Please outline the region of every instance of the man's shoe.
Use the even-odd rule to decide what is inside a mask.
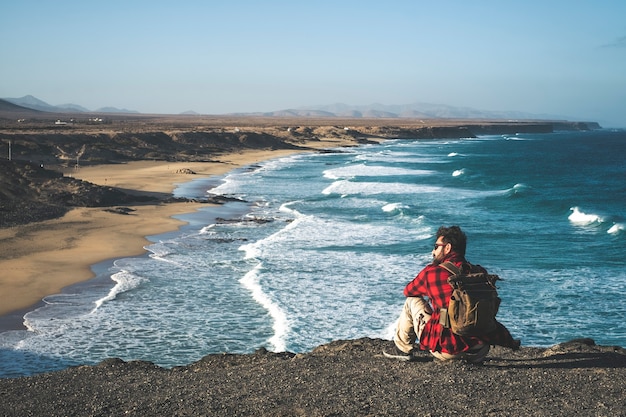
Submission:
[[[481,343],[473,347],[468,351],[462,355],[462,358],[469,363],[478,364],[482,363],[485,359],[490,350],[490,345]]]
[[[406,353],[397,348],[397,346],[392,341],[393,345],[389,348],[383,351],[383,355],[388,358],[404,361],[411,361],[415,358],[414,357],[411,353]]]

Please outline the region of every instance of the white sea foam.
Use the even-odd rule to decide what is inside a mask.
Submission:
[[[322,192],[323,195],[338,194],[344,196],[359,194],[364,195],[389,194],[422,193],[432,193],[441,192],[442,188],[437,186],[397,183],[362,182],[353,182],[345,180],[336,181],[327,187]]]
[[[255,301],[268,311],[273,320],[273,328],[274,334],[268,341],[273,347],[273,351],[278,352],[282,352],[286,350],[286,337],[289,331],[289,322],[283,310],[264,292],[260,282],[260,273],[264,267],[260,262],[255,268],[246,274],[240,281],[243,286],[250,291]]]
[[[465,169],[458,169],[460,170],[455,170],[452,174],[453,177],[461,176],[461,175],[465,174]]]
[[[328,195],[340,195],[344,197],[356,195],[369,196],[385,194],[387,195],[422,194],[432,194],[448,192],[449,199],[482,198],[494,196],[507,195],[512,191],[510,189],[500,190],[484,190],[480,191],[474,190],[454,188],[453,189],[444,187],[428,185],[399,183],[358,182],[346,180],[340,180],[334,182],[323,190],[321,194]]]
[[[168,246],[168,243],[161,241],[162,242],[155,243],[143,248],[150,251],[152,256],[157,257],[164,257],[172,253],[172,249]]]
[[[245,253],[244,258],[245,259],[254,259],[260,256],[261,250],[260,252],[259,242],[258,242],[247,244],[240,246],[239,250],[243,251]]]
[[[285,203],[280,206],[279,211],[286,213],[288,213],[296,217],[302,216],[303,215],[296,210],[289,207],[299,202],[297,201],[293,201],[291,202]]]
[[[573,207],[569,209],[573,212],[568,216],[568,218],[572,224],[583,226],[590,225],[596,223],[601,223],[604,221],[602,217],[598,215],[594,214],[588,214],[580,211],[579,207]]]
[[[245,197],[245,194],[242,194],[241,190],[251,183],[256,182],[260,171],[269,171],[273,170],[266,167],[265,165],[254,170],[246,172],[239,172],[227,175],[222,180],[223,183],[209,190],[209,194],[220,195],[228,195]],[[276,168],[279,166],[277,162],[272,168]]]
[[[296,164],[304,158],[309,156],[305,154],[295,154],[287,156],[273,159],[271,159],[263,162],[253,173],[264,172],[269,172],[278,170],[283,169],[286,167],[292,166]]]
[[[448,154],[448,157],[454,157],[460,155],[456,152],[452,152]]]
[[[396,319],[396,320],[390,323],[385,327],[380,336],[382,338],[388,340],[393,340],[397,327],[397,324],[399,320],[400,319]]]
[[[240,246],[239,249],[245,253],[244,259],[257,259],[263,256],[263,249],[274,241],[279,239],[281,235],[288,233],[291,230],[297,227],[299,223],[303,222],[307,216],[299,215],[299,213],[295,210],[288,208],[289,203],[287,203],[282,205],[280,210],[286,212],[296,213],[300,216],[296,216],[295,220],[288,223],[285,227],[274,234],[264,239],[258,240],[258,241]]]
[[[419,170],[394,167],[359,164],[326,170],[323,173],[324,177],[332,180],[341,179],[347,179],[359,177],[373,177],[396,176],[419,176],[433,174],[435,171],[427,170]]]
[[[521,136],[521,134],[520,133],[516,133],[514,136],[510,136],[504,135],[502,137],[507,140],[512,141],[524,141],[533,140],[529,138]]]
[[[503,191],[503,194],[509,196],[513,196],[519,194],[523,194],[526,190],[530,189],[529,188],[526,184],[518,183],[511,188]]]
[[[121,271],[112,275],[111,279],[117,283],[104,298],[98,299],[95,303],[95,307],[92,312],[99,308],[104,303],[115,299],[118,294],[131,290],[138,287],[143,283],[147,282],[148,279],[134,274],[127,271]]]
[[[199,234],[210,234],[215,233],[212,229],[216,228],[216,224],[211,224],[202,228],[199,232]]]
[[[426,163],[433,164],[447,163],[449,161],[445,161],[438,157],[428,156],[407,152],[394,152],[388,150],[374,153],[364,153],[355,155],[354,160],[358,161],[377,162],[392,162],[395,164],[403,163],[412,164]]]
[[[625,231],[626,231],[626,224],[622,223],[615,223],[612,227],[608,229],[607,233],[611,234],[616,235]]]
[[[168,258],[168,256],[173,254],[176,252],[169,246],[173,244],[172,242],[158,242],[143,248],[150,252],[150,258],[164,262],[172,263],[172,264],[180,266],[180,263]]]
[[[382,209],[385,212],[392,212],[399,211],[399,210],[408,208],[410,207],[406,205],[401,203],[390,203],[383,206]]]
[[[230,174],[223,178],[221,184],[209,190],[209,194],[220,195],[235,194],[238,189],[239,182],[240,184],[241,175]]]

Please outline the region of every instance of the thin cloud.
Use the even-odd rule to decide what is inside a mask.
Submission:
[[[610,43],[601,46],[604,48],[626,48],[626,36],[621,36],[623,37],[618,38],[614,41]]]

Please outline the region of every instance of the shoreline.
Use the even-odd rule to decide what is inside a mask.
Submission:
[[[151,243],[146,237],[177,231],[188,222],[172,217],[194,212],[201,207],[206,207],[215,204],[198,202],[154,202],[123,206],[131,210],[128,215],[106,211],[112,207],[75,208],[60,218],[0,229],[0,264],[0,270],[9,271],[4,277],[0,277],[0,332],[23,329],[23,315],[41,306],[46,296],[59,293],[69,286],[87,282],[96,276],[92,268],[97,264],[125,257],[139,256],[148,252],[143,248]],[[308,149],[250,150],[221,154],[214,162],[200,162],[135,161],[124,164],[86,166],[66,175],[96,184],[119,188],[136,195],[159,195],[166,198],[171,196],[178,185],[198,179],[224,175],[233,170],[260,162],[293,154],[338,147],[355,146],[357,142],[341,141],[317,141],[307,143]],[[196,173],[189,175],[187,169]]]

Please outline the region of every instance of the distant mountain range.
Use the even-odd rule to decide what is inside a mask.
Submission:
[[[386,105],[377,103],[369,105],[351,105],[340,103],[328,105],[320,105],[266,112],[230,113],[231,116],[295,117],[328,118],[387,118],[438,119],[442,118],[461,119],[490,119],[523,120],[533,119],[538,120],[564,120],[569,118],[564,116],[532,113],[516,111],[488,111],[465,107],[458,107],[441,104],[425,103],[416,103],[400,105]],[[138,111],[108,107],[91,110],[76,104],[51,105],[31,95],[18,98],[4,98],[3,100],[19,106],[39,111],[59,113],[75,113],[85,112],[138,114]],[[191,110],[180,113],[182,115],[198,115],[200,114]]]
[[[336,104],[311,106],[293,109],[289,109],[270,112],[248,113],[234,113],[234,115],[251,115],[271,117],[318,117],[325,118],[329,117],[348,118],[387,118],[438,119],[442,118],[463,119],[494,119],[517,120],[523,119],[552,120],[562,120],[568,117],[515,111],[488,111],[465,107],[458,107],[441,104],[425,103],[416,103],[400,105],[386,105],[377,103],[369,105],[349,105],[341,103]]]
[[[94,110],[93,111],[76,104],[71,104],[51,105],[31,95],[27,95],[20,98],[4,98],[4,100],[19,106],[35,110],[47,112],[60,113],[94,112],[103,113],[140,113],[137,111],[124,109],[120,109],[113,107],[105,107]]]
[[[539,114],[516,111],[497,111],[479,110],[469,107],[462,107],[450,106],[445,104],[423,103],[399,104],[386,105],[377,103],[365,106],[352,106],[341,103],[328,105],[312,106],[305,108],[275,112],[279,114],[286,113],[298,116],[332,115],[338,117],[388,118],[435,119],[447,118],[452,119],[537,119],[565,119],[567,117],[544,114]]]

